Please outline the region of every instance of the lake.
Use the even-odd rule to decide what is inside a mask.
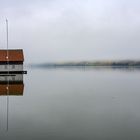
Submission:
[[[116,68],[87,68],[79,67],[77,68],[52,68],[48,69],[34,68],[27,68],[28,74],[24,76],[24,91],[22,96],[8,96],[9,105],[8,112],[7,109],[7,96],[0,96],[0,139],[3,140],[32,140],[30,139],[39,140],[140,140],[140,69]]]

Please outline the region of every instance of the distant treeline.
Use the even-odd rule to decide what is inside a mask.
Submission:
[[[121,66],[125,67],[136,66],[140,66],[140,61],[97,61],[93,62],[85,61],[83,62],[71,62],[55,63],[47,63],[35,65],[31,65],[33,66],[46,67],[57,67],[72,66],[109,66],[116,67],[114,66],[123,67]]]

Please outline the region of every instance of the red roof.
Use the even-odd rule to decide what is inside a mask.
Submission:
[[[13,62],[19,62],[17,61],[23,62],[24,60],[23,50],[21,49],[17,49],[19,50],[7,50],[9,51],[5,50],[0,50],[0,62],[4,62],[8,61]],[[7,56],[8,53],[8,58]]]

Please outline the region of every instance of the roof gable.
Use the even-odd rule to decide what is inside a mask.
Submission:
[[[17,49],[19,50],[0,50],[0,62],[8,62],[6,61],[13,62],[20,62],[18,61],[22,62],[24,61],[24,59],[23,50],[21,49]],[[7,55],[8,53],[8,57]]]

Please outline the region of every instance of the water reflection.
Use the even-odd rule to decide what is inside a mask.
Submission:
[[[54,70],[71,70],[69,71],[74,70],[80,71],[78,70],[83,71],[91,71],[95,70],[102,71],[108,70],[106,71],[113,71],[111,70],[116,71],[122,71],[127,72],[140,71],[140,66],[32,66],[32,65],[28,67],[34,69],[39,69]]]
[[[57,69],[52,70],[40,69],[29,69],[30,74],[25,78],[25,74],[23,77],[23,82],[28,90],[24,91],[24,96],[0,96],[1,101],[0,112],[0,124],[1,134],[0,138],[8,140],[23,139],[21,140],[39,139],[44,140],[49,139],[54,140],[58,139],[65,140],[76,139],[101,140],[106,139],[111,140],[124,139],[140,139],[140,133],[139,135],[140,125],[140,114],[139,110],[140,102],[140,93],[139,95],[140,87],[139,85],[140,81],[140,76],[139,72],[128,72],[116,70],[100,70],[102,71],[94,70],[89,71]],[[0,77],[3,84],[5,79],[9,79],[9,84],[11,84],[10,80],[15,80],[12,77],[6,78],[2,76]],[[19,84],[20,80],[16,80]],[[5,130],[9,132],[5,134]],[[12,84],[16,82],[12,81]],[[3,135],[1,131],[4,131]],[[14,78],[17,79],[21,79],[19,78]]]
[[[13,72],[10,68],[11,67],[15,65],[5,65],[7,66],[11,66],[7,69],[10,71],[1,71],[1,68],[0,71],[0,97],[1,95],[0,99],[2,103],[3,102],[1,109],[1,113],[0,117],[2,120],[1,124],[0,122],[0,128],[1,126],[2,130],[8,131],[9,129],[9,113],[10,109],[9,109],[11,105],[10,102],[10,96],[23,96],[24,89],[23,74],[26,74],[27,72],[28,71],[23,71],[23,65],[20,65],[20,68],[22,69],[15,70],[15,68]]]
[[[10,75],[0,75],[0,96],[5,96],[9,95],[12,96],[10,95],[14,96],[12,95],[21,96],[23,95],[24,87],[23,78],[23,74],[12,74]]]

